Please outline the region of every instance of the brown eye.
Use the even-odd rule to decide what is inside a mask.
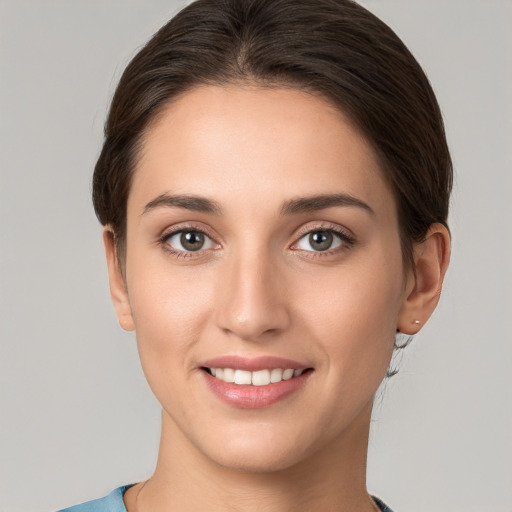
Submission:
[[[328,231],[318,231],[309,234],[309,241],[308,239],[309,244],[314,250],[319,251],[324,251],[330,249],[332,245],[334,237],[332,233]]]
[[[321,252],[335,249],[343,245],[350,245],[352,242],[350,238],[346,235],[342,234],[330,229],[320,229],[312,231],[302,236],[295,245],[294,248],[304,251],[311,252]]]
[[[188,251],[195,251],[199,250],[203,247],[205,239],[204,234],[196,231],[191,231],[187,232],[182,232],[180,236],[180,242],[183,248]]]
[[[212,239],[202,232],[197,230],[179,230],[167,236],[163,240],[163,242],[168,245],[174,250],[178,252],[196,252],[202,250],[215,248],[215,244]]]

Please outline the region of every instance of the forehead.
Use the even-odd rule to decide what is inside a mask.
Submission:
[[[322,98],[302,91],[291,89],[275,89],[231,85],[198,87],[186,93],[165,108],[148,128],[144,138],[130,193],[129,204],[142,204],[163,193],[191,193],[208,196],[214,195],[217,201],[249,207],[249,202],[259,200],[269,204],[282,198],[339,192],[355,195],[366,201],[371,201],[378,208],[393,200],[382,174],[377,157],[372,147],[341,111]]]

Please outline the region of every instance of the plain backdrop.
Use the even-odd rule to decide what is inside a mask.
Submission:
[[[0,477],[0,511],[7,512],[49,511],[104,495],[117,486],[149,477],[156,459],[161,414],[140,369],[133,335],[120,330],[110,303],[100,232],[90,201],[91,173],[102,142],[102,128],[108,103],[123,67],[152,33],[186,3],[174,0],[0,0]],[[365,0],[363,4],[387,22],[407,44],[429,74],[443,111],[457,176],[450,219],[453,236],[452,262],[439,310],[403,355],[400,373],[384,386],[375,409],[370,443],[368,488],[399,512],[512,512],[512,204],[512,1],[506,0]]]

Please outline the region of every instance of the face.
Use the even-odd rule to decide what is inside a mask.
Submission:
[[[365,438],[373,396],[385,373],[391,356],[398,319],[410,288],[402,261],[396,207],[372,148],[339,111],[320,98],[295,90],[207,86],[190,91],[167,108],[147,131],[127,206],[126,303],[120,315],[122,326],[135,329],[142,365],[151,388],[164,409],[164,425],[181,434],[187,449],[227,467],[265,472],[288,467],[339,448],[358,432]]]

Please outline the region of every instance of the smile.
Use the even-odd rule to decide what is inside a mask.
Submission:
[[[306,370],[303,369],[295,369],[289,368],[285,369],[277,368],[252,371],[229,368],[205,368],[213,377],[227,383],[232,383],[240,385],[265,386],[298,377]]]
[[[260,409],[270,406],[299,393],[309,380],[314,371],[314,367],[309,367],[306,363],[278,357],[268,356],[253,358],[247,358],[234,355],[227,355],[204,361],[199,366],[206,385],[220,400],[235,408],[248,409]]]

